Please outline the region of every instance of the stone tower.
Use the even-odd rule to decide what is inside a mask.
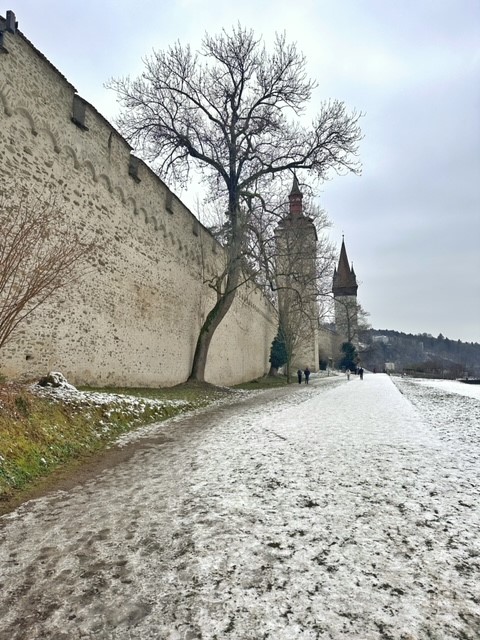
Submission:
[[[358,344],[358,321],[357,312],[358,308],[357,299],[357,294],[358,286],[355,273],[353,267],[349,265],[344,239],[342,237],[342,244],[338,266],[334,271],[332,291],[334,296],[335,306],[335,325],[337,334],[342,342],[350,342],[356,345]]]
[[[308,366],[311,371],[317,371],[319,364],[318,335],[318,308],[316,292],[316,255],[317,233],[312,219],[303,214],[303,196],[295,175],[290,193],[288,214],[279,223],[275,232],[277,255],[276,266],[280,322],[286,333],[287,348],[291,355],[291,370]]]

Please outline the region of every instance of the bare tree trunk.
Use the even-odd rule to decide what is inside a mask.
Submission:
[[[228,263],[228,270],[225,291],[222,293],[219,292],[217,301],[215,305],[208,314],[200,330],[193,359],[189,381],[193,380],[202,382],[205,381],[205,371],[210,343],[217,328],[225,317],[229,310],[235,298],[240,279],[241,271],[240,251],[239,249],[238,234],[234,233],[235,237],[229,250]],[[236,223],[238,218],[234,216]]]
[[[205,381],[205,371],[210,344],[216,329],[220,324],[228,312],[233,302],[235,295],[235,289],[229,293],[220,297],[215,305],[208,314],[198,337],[189,380]]]
[[[291,374],[290,357],[288,361],[286,364],[286,371],[287,383],[290,384],[291,382]]]

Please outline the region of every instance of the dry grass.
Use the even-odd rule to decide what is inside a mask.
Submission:
[[[40,396],[32,391],[32,385],[0,381],[0,513],[5,512],[12,505],[17,504],[34,489],[60,470],[72,467],[76,468],[95,454],[103,450],[121,434],[151,423],[161,421],[180,413],[205,406],[221,398],[236,393],[233,389],[216,387],[209,384],[192,382],[169,388],[156,389],[128,388],[84,388],[85,393],[78,394],[78,398],[59,395]],[[263,389],[286,384],[286,379],[281,377],[273,378],[265,377],[236,387],[240,389]],[[100,404],[99,397],[104,399]]]
[[[166,419],[182,412],[205,406],[227,392],[209,387],[186,385],[180,388],[155,390],[149,389],[95,390],[95,395],[115,392],[117,399],[109,397],[106,403],[99,404],[83,399],[77,402],[38,396],[32,390],[30,386],[17,383],[0,383],[0,503],[10,500],[20,492],[24,491],[63,465],[88,456],[103,449],[121,434],[141,426]],[[122,394],[138,397],[139,402],[131,403],[122,400]],[[175,400],[183,401],[176,404]]]

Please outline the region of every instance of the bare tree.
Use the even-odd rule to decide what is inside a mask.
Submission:
[[[281,334],[284,342],[287,360],[285,366],[287,381],[290,382],[292,373],[292,363],[297,359],[304,343],[313,340],[315,332],[318,328],[316,325],[316,317],[312,317],[310,310],[305,303],[305,301],[295,290],[291,290],[289,296],[285,298],[283,303],[279,310],[279,327],[281,327]]]
[[[350,296],[340,296],[335,298],[336,312],[336,330],[342,340],[351,343],[358,342],[359,333],[369,328],[369,324],[368,319],[369,313],[357,302],[356,297]]]
[[[224,31],[216,36],[205,35],[199,52],[195,54],[190,48],[179,43],[146,59],[144,73],[138,79],[121,78],[110,82],[124,108],[118,124],[123,133],[163,177],[186,183],[192,163],[201,170],[209,195],[222,201],[227,214],[225,233],[226,269],[215,304],[207,315],[199,335],[192,365],[191,378],[203,381],[209,346],[215,331],[227,313],[241,284],[252,191],[259,185],[280,181],[286,171],[305,170],[318,179],[325,179],[330,171],[359,170],[355,159],[360,133],[357,113],[348,114],[342,102],[332,101],[322,104],[320,112],[310,127],[301,126],[299,119],[316,85],[306,76],[306,60],[293,44],[288,44],[284,36],[277,36],[272,53],[268,54],[260,39],[256,39],[253,32],[238,26],[229,34]]]
[[[41,305],[81,276],[85,271],[88,257],[94,249],[94,243],[84,240],[69,226],[64,213],[56,206],[55,199],[51,192],[42,197],[29,194],[27,190],[15,184],[8,186],[4,182],[0,196],[0,223],[2,231],[0,238],[0,349],[11,339],[16,328]]]

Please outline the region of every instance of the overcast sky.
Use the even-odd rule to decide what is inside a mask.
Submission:
[[[107,119],[113,120],[118,111],[114,94],[103,87],[108,78],[141,73],[141,57],[155,49],[163,49],[178,39],[196,46],[205,32],[216,33],[239,22],[271,42],[275,33],[286,31],[288,41],[296,41],[308,60],[309,74],[319,82],[313,104],[335,97],[363,113],[360,153],[363,175],[335,177],[322,185],[319,202],[334,222],[330,237],[340,246],[343,231],[348,255],[359,278],[359,301],[369,313],[373,328],[446,336],[452,339],[480,342],[480,0],[244,0],[235,3],[222,0],[85,0],[75,3],[62,0],[0,0],[0,14],[4,16],[8,8],[15,12],[21,31]],[[187,204],[193,202],[192,194],[183,194]]]

